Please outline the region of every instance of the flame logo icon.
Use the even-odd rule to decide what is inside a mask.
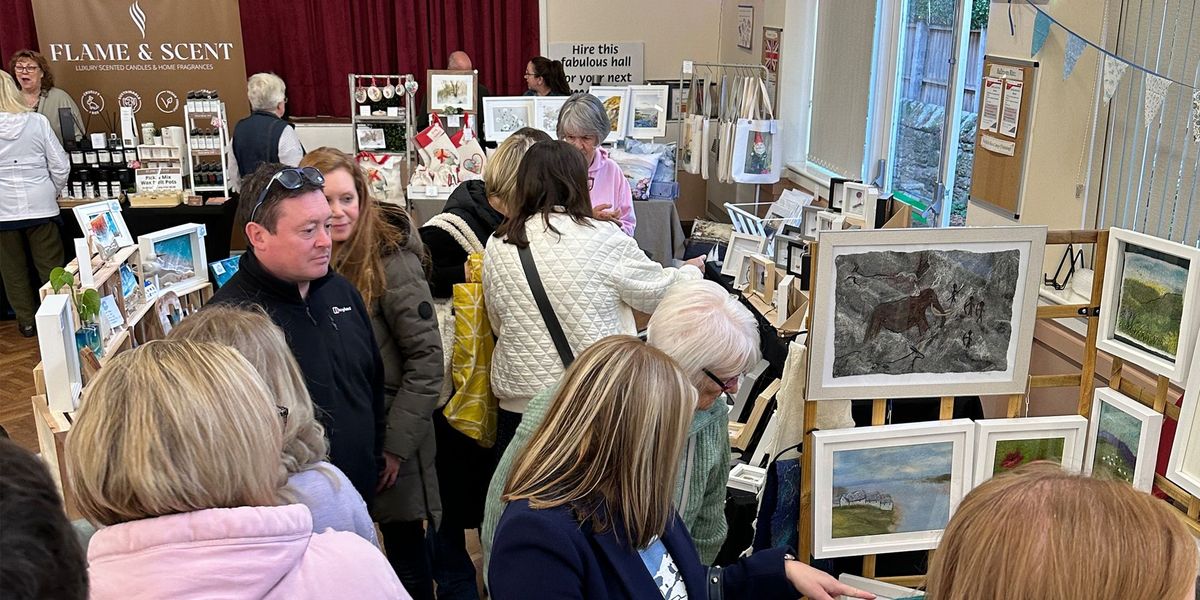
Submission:
[[[136,0],[129,8],[129,15],[141,33],[143,39],[145,39],[146,32],[145,28],[146,22],[146,16]]]

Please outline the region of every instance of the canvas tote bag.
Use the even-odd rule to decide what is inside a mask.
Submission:
[[[684,129],[684,137],[681,152],[681,160],[684,170],[691,174],[701,174],[702,170],[703,140],[703,125],[705,118],[696,112],[701,111],[700,95],[707,96],[698,91],[699,82],[693,74],[688,101],[688,109],[685,113],[681,125]]]
[[[763,81],[759,77],[752,93],[752,105],[748,115],[737,120],[733,137],[734,145],[730,164],[732,180],[739,183],[775,183],[779,181],[782,170],[782,148],[778,138],[780,130],[779,123],[774,117],[772,107]]]

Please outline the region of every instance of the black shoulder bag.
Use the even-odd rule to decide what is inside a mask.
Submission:
[[[570,367],[574,359],[573,353],[569,345],[560,323],[551,305],[541,280],[530,249],[526,247],[518,248],[518,252],[524,273],[530,286],[534,298],[565,369]]]

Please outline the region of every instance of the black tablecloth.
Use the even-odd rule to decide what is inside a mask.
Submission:
[[[233,198],[218,206],[195,206],[181,205],[169,208],[132,208],[126,205],[122,205],[122,216],[135,239],[141,235],[189,223],[206,225],[206,235],[204,239],[207,261],[211,262],[230,257],[231,238],[237,207],[237,199]],[[66,208],[60,212],[63,224],[60,230],[68,261],[74,257],[73,239],[83,237],[72,209]]]

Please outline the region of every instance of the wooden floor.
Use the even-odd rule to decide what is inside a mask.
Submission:
[[[0,321],[0,426],[4,427],[15,442],[34,452],[38,451],[37,437],[32,415],[30,399],[34,392],[32,369],[40,361],[37,338],[25,338],[20,335],[15,321]]]

